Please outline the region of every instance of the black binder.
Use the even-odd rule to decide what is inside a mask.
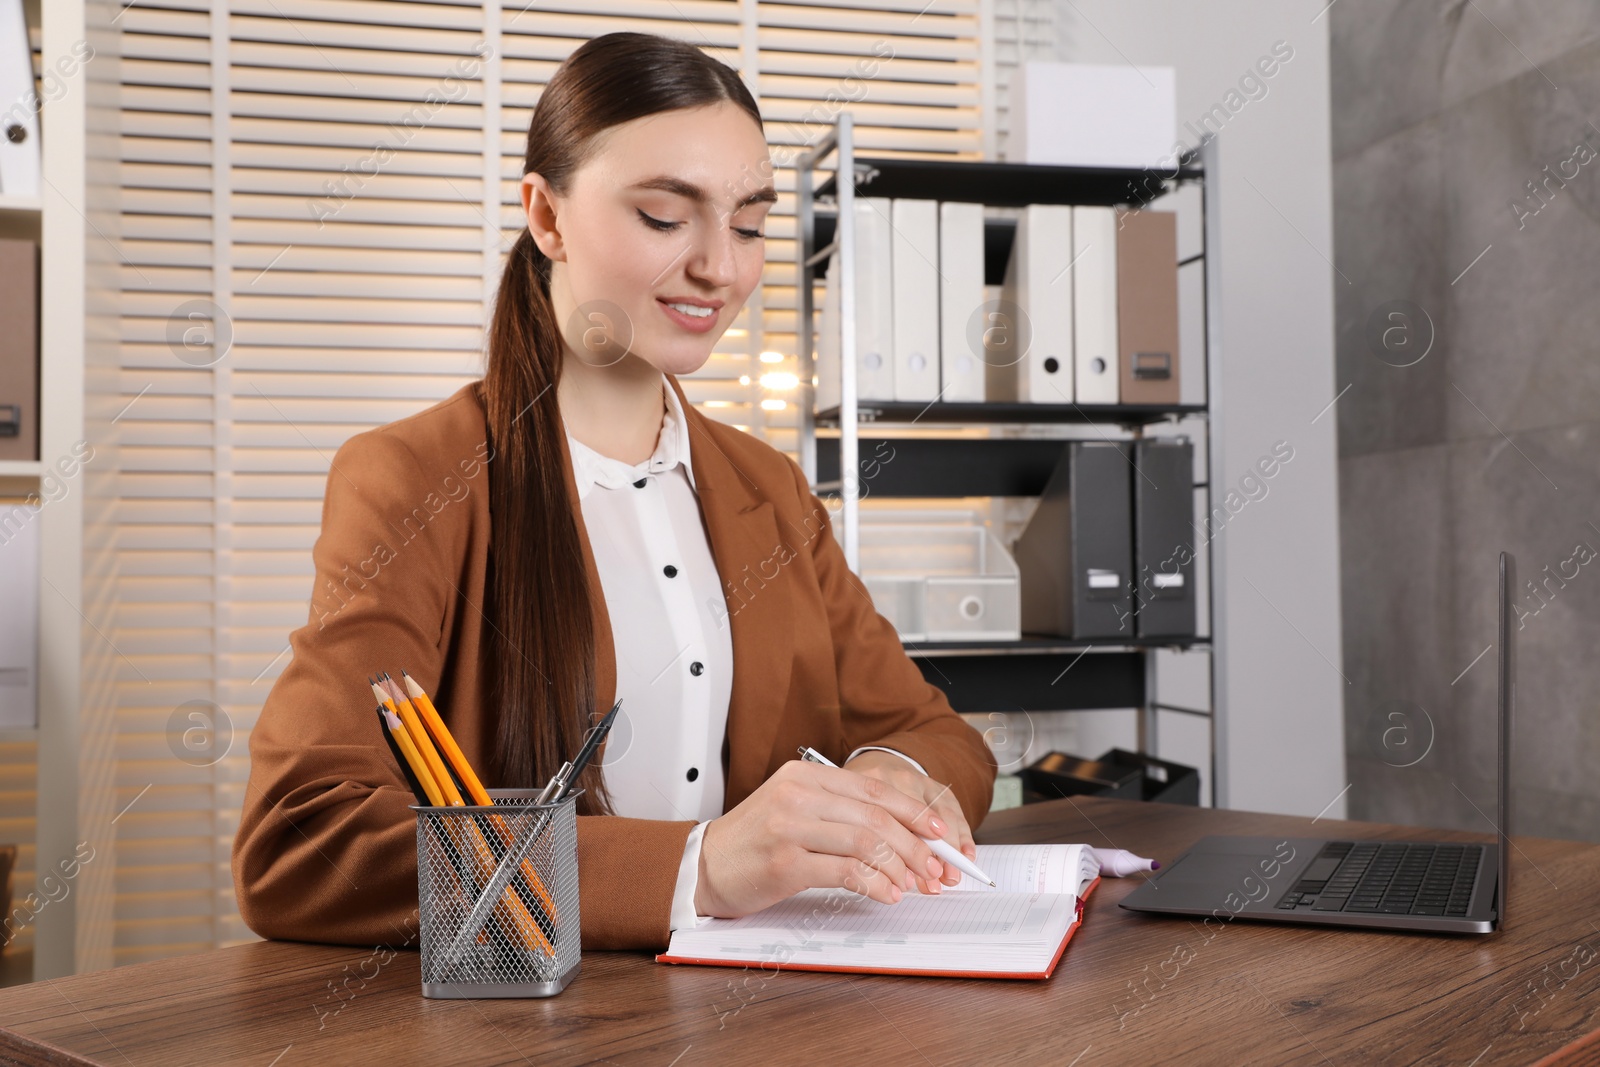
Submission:
[[[1013,547],[1020,573],[1022,630],[1026,633],[1082,639],[1134,638],[1132,553],[1131,442],[1076,441],[1069,443],[1044,489],[1036,510]]]
[[[1134,463],[1137,469],[1133,477],[1134,557],[1136,628],[1138,637],[1193,637],[1196,630],[1196,605],[1194,592],[1193,541],[1194,490],[1192,445],[1186,439],[1140,439],[1134,443]]]

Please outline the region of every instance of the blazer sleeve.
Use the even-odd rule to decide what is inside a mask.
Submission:
[[[445,669],[442,627],[461,567],[464,540],[439,523],[401,544],[403,521],[432,489],[407,444],[380,429],[356,435],[337,451],[327,482],[320,534],[313,549],[315,592],[310,620],[289,637],[293,656],[268,696],[250,738],[251,767],[231,858],[240,916],[263,937],[363,945],[415,943],[418,919],[415,801],[379,731],[367,677],[377,671],[406,669],[426,686],[435,685]],[[663,947],[667,942],[675,875],[692,823],[580,816],[578,831],[581,931],[585,948]],[[350,580],[359,565],[372,563],[376,545],[394,546],[373,578]]]
[[[789,459],[797,490],[810,515],[821,516],[821,523],[809,546],[815,571],[827,609],[838,679],[845,754],[863,745],[880,745],[912,757],[935,780],[950,785],[971,827],[976,830],[991,807],[997,764],[983,737],[953,710],[942,690],[928,682],[906,654],[895,627],[875,610],[869,592],[856,574],[849,569],[841,545],[835,540],[829,513],[809,487],[799,466]]]

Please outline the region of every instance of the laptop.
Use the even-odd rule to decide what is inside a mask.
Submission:
[[[1156,877],[1147,880],[1119,903],[1122,908],[1143,913],[1244,919],[1389,930],[1488,933],[1505,926],[1509,844],[1508,833],[1510,747],[1515,690],[1514,621],[1515,561],[1503,551],[1499,559],[1498,620],[1498,745],[1495,841],[1481,843],[1230,836],[1210,836],[1201,840]]]

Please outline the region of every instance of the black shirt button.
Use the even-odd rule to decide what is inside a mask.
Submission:
[[[642,478],[632,483],[635,488],[643,488],[647,482],[647,478]]]
[[[670,578],[675,577],[679,570],[673,565],[668,564],[663,569],[665,575]]]
[[[703,673],[704,667],[700,661],[693,661],[689,668],[692,675],[697,676],[701,675]]]
[[[690,782],[694,782],[698,777],[699,772],[697,768],[691,767],[687,772],[686,778]]]

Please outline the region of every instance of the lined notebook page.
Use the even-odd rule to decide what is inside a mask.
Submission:
[[[1001,888],[992,888],[967,876],[959,887],[933,895],[910,894],[890,906],[842,889],[810,889],[757,913],[738,919],[711,919],[673,933],[666,958],[911,970],[922,973],[973,972],[1036,974],[1046,970],[1078,916],[1077,896],[1099,872],[1090,853],[1081,845],[979,845],[976,862]]]
[[[1098,863],[1082,844],[1031,844],[1027,845],[977,845],[976,865],[998,883],[993,888],[965,874],[955,887],[946,886],[943,891],[966,890],[986,892],[1012,892],[1077,893],[1098,874]]]
[[[1050,899],[1059,894],[1004,893],[985,886],[985,892],[954,895],[909,895],[891,906],[844,890],[807,890],[758,913],[738,919],[709,921],[700,928],[718,925],[729,935],[748,930],[789,931],[797,937],[829,937],[840,939],[844,935],[917,935],[923,938],[967,940],[1039,938],[1051,908]]]
[[[711,920],[694,929],[674,931],[667,957],[855,968],[905,969],[925,973],[958,972],[1032,973],[1046,968],[1077,917],[1076,898],[1065,894],[968,893],[906,898],[896,905],[884,905],[843,890],[808,890],[764,912],[736,920]]]

